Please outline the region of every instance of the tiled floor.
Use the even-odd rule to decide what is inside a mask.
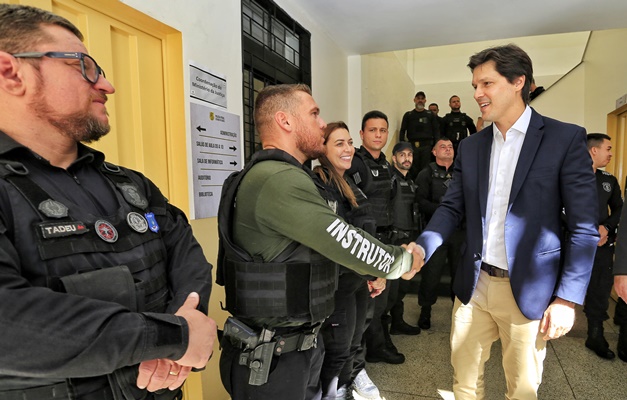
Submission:
[[[450,364],[449,338],[451,325],[450,320],[452,302],[447,297],[440,297],[433,309],[432,328],[416,336],[393,336],[394,343],[406,357],[406,362],[400,365],[376,364],[368,364],[367,369],[369,375],[379,388],[385,400],[452,399],[452,368]],[[601,359],[584,346],[588,324],[582,311],[578,306],[574,329],[566,336],[550,342],[547,347],[547,355],[544,366],[543,382],[539,390],[539,398],[547,400],[627,400],[627,364],[616,358],[611,361]],[[501,358],[500,342],[496,342],[492,348],[492,356],[486,366],[486,400],[503,399],[505,395],[505,379],[500,362]],[[406,296],[405,301],[405,320],[415,326],[419,313],[416,296]],[[611,319],[605,323],[605,335],[611,347],[615,351],[618,335],[618,327],[614,325]],[[610,314],[612,317],[615,302],[610,299]]]

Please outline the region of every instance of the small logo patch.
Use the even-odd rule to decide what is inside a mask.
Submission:
[[[51,238],[64,237],[83,234],[88,232],[89,230],[83,222],[79,221],[70,221],[72,222],[49,223],[40,224],[39,226],[41,230],[43,238],[47,239]]]
[[[52,218],[63,218],[68,216],[68,209],[65,205],[52,199],[48,199],[43,201],[39,204],[38,209],[46,216]]]
[[[148,223],[144,217],[140,214],[136,212],[130,212],[127,216],[127,222],[130,227],[135,231],[141,233],[145,233],[148,229]]]
[[[612,189],[611,184],[607,182],[603,182],[602,185],[603,189],[607,192],[610,193]]]
[[[123,196],[129,204],[133,205],[141,209],[145,209],[148,205],[148,202],[144,196],[140,193],[135,185],[129,184],[119,184],[118,186],[122,192]]]
[[[109,243],[113,243],[117,241],[118,237],[118,232],[112,224],[107,221],[103,220],[98,220],[95,224],[95,229],[98,236],[104,241]]]

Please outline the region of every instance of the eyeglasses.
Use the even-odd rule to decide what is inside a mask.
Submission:
[[[100,75],[106,78],[105,72],[98,65],[92,57],[82,52],[26,52],[22,53],[11,54],[13,57],[20,58],[40,58],[44,57],[66,59],[79,59],[83,78],[92,84],[97,83]]]

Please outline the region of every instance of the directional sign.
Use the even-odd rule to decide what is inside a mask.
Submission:
[[[213,217],[217,216],[222,187],[225,179],[233,172],[241,169],[243,157],[240,142],[240,116],[219,109],[200,104],[190,103],[190,116],[191,120],[194,194],[194,213],[195,219]]]

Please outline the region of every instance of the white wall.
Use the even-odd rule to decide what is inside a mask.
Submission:
[[[562,121],[572,123],[585,127],[584,109],[585,89],[585,74],[586,66],[583,63],[553,85],[534,100],[532,101],[531,106],[541,114]]]
[[[362,93],[360,118],[357,126],[351,126],[351,132],[358,133],[361,126],[361,116],[370,110],[378,110],[383,112],[388,116],[390,133],[387,145],[383,150],[390,159],[392,146],[398,141],[398,135],[403,115],[407,111],[414,108],[413,99],[415,94],[413,82],[407,73],[405,61],[398,58],[393,52],[367,55],[361,56],[361,83]]]
[[[626,49],[627,37],[627,29],[614,29],[616,30],[597,31],[593,32],[584,61],[586,66],[585,75],[585,95],[584,100],[585,126],[589,132],[606,132],[607,114],[615,110],[615,103],[616,99],[627,93],[627,53]]]

